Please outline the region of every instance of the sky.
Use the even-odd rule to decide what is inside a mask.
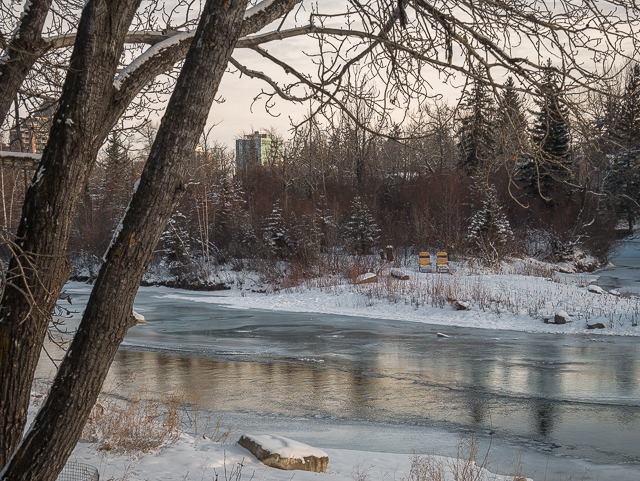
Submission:
[[[219,96],[225,99],[225,103],[213,105],[207,127],[215,126],[212,132],[216,140],[234,149],[234,140],[243,134],[258,130],[274,130],[286,139],[290,138],[291,121],[301,121],[310,108],[308,103],[302,105],[275,98],[275,106],[270,110],[275,116],[266,113],[264,100],[260,100],[252,105],[254,98],[264,88],[269,90],[269,86],[259,80],[254,80],[234,74],[226,73],[219,90]],[[272,42],[264,46],[267,50],[301,71],[314,72],[315,68],[310,63],[305,53],[318,51],[317,43],[307,38],[299,37],[282,41]],[[446,103],[455,104],[460,96],[460,88],[465,82],[464,76],[458,73],[447,83],[432,69],[424,68],[418,77],[430,83],[429,93],[441,95]],[[237,49],[233,57],[251,69],[265,72],[278,81],[291,80],[294,76],[282,74],[280,69],[247,50]],[[554,53],[532,43],[525,38],[514,35],[510,40],[516,47],[513,54],[543,63]],[[283,29],[309,24],[309,2],[304,2],[305,10],[297,11],[295,15],[290,15],[283,25]],[[574,49],[571,53],[586,69],[593,69],[598,64],[587,51]],[[320,3],[323,12],[336,12],[343,11],[348,2],[344,0],[326,0]],[[464,63],[459,50],[453,49],[453,63],[460,65]],[[622,43],[617,45],[619,51],[626,50],[625,55],[633,52],[633,46],[628,44],[624,50]],[[344,27],[342,20],[332,19],[334,27]],[[503,81],[507,76],[506,72],[498,70],[494,75],[504,75],[497,81]],[[501,32],[484,31],[485,35],[501,35]],[[278,26],[276,22],[262,31],[272,30]],[[590,38],[593,47],[597,41],[605,39]],[[560,66],[559,58],[554,58],[554,65]],[[385,87],[379,81],[376,85],[379,90]],[[593,36],[593,31],[586,34]]]
[[[213,127],[212,135],[220,143],[234,150],[236,138],[256,130],[272,130],[287,139],[291,137],[291,121],[298,122],[304,118],[310,107],[309,103],[298,104],[276,98],[270,114],[266,111],[264,99],[253,103],[254,98],[264,89],[270,89],[262,80],[253,80],[228,71],[223,77],[217,96],[225,102],[213,104],[206,129]],[[303,71],[313,73],[315,69],[306,53],[317,51],[318,47],[317,42],[308,38],[299,37],[267,44],[264,48],[289,64]],[[444,83],[434,71],[425,68],[420,74],[419,78],[428,81],[431,86],[430,92],[441,95],[446,102],[454,104],[460,96],[460,86],[464,84],[464,78],[460,73],[453,81],[453,85]],[[240,49],[235,49],[234,58],[251,69],[264,72],[279,82],[292,79],[293,75],[285,75],[279,68],[260,58],[257,54]],[[305,0],[302,8],[289,15],[282,26],[283,29],[305,25],[310,22],[310,10],[312,2]],[[346,0],[323,0],[317,3],[324,12],[332,13],[343,11],[350,2]],[[532,58],[538,57],[535,48],[523,41],[519,48],[518,54]],[[331,19],[326,21],[335,27],[342,26],[344,19]],[[161,1],[169,10],[178,0]],[[454,63],[461,63],[459,52],[454,49]],[[277,21],[262,31],[271,30],[278,27]],[[456,3],[441,1],[443,7]],[[172,25],[180,24],[180,19],[173,19]],[[384,0],[378,0],[380,5],[388,5]],[[379,90],[385,85],[377,84]],[[16,11],[20,10],[22,6],[16,6]],[[371,0],[371,4],[375,5],[376,0]],[[259,0],[251,0],[252,5]],[[488,35],[492,32],[481,32]]]

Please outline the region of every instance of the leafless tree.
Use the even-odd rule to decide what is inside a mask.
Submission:
[[[5,339],[22,339],[20,343],[3,343],[0,353],[0,381],[2,396],[0,423],[0,465],[6,463],[22,435],[33,374],[41,349],[50,316],[58,294],[69,275],[69,265],[65,254],[74,215],[98,151],[108,133],[141,89],[157,76],[171,68],[175,62],[183,58],[195,33],[187,33],[178,38],[172,37],[169,44],[148,53],[144,58],[144,70],[132,64],[114,80],[128,31],[138,6],[136,2],[117,2],[107,8],[101,0],[88,2],[83,11],[67,76],[48,142],[35,177],[27,194],[17,234],[20,251],[11,261],[3,291],[0,329]],[[289,2],[277,2],[245,19],[239,34],[254,32],[293,7]]]
[[[193,16],[188,12],[183,23],[164,32],[140,32],[137,43],[155,44],[118,73],[131,25],[146,25],[145,16],[164,15],[164,9],[139,10],[140,2],[89,0],[83,9],[76,31],[48,41],[49,49],[73,47],[48,142],[27,195],[17,234],[18,249],[9,266],[0,307],[0,465],[5,465],[0,479],[55,479],[74,445],[117,349],[132,321],[131,308],[138,284],[171,211],[184,191],[185,169],[182,160],[193,152],[228,62],[241,74],[264,81],[267,87],[258,97],[270,103],[276,96],[301,103],[314,98],[317,111],[332,105],[340,106],[360,128],[374,130],[346,108],[351,101],[364,101],[370,110],[386,118],[396,109],[419,105],[435,94],[424,74],[433,70],[447,81],[457,83],[456,75],[468,75],[472,63],[483,64],[490,85],[500,87],[502,72],[511,71],[518,80],[516,89],[525,90],[539,84],[546,69],[558,70],[567,95],[598,86],[593,82],[609,75],[612,63],[629,60],[621,51],[635,52],[638,23],[638,8],[620,0],[595,3],[561,0],[552,7],[543,0],[371,1],[348,0],[342,14],[326,14],[309,5],[309,23],[282,29],[298,0],[266,2],[245,12],[246,0],[231,1],[207,0],[196,31],[186,30]],[[185,63],[120,231],[113,239],[74,341],[34,426],[16,450],[23,432],[31,382],[53,306],[70,270],[65,252],[73,217],[101,144],[139,92],[186,57]],[[46,12],[50,6],[45,0],[33,2],[20,26],[30,24],[29,30],[2,41],[8,53],[1,68],[25,64],[28,72],[41,54],[43,20],[27,22],[36,3]],[[300,37],[312,38],[318,46],[305,65],[296,67],[264,45]],[[292,76],[291,83],[252,68],[250,63],[230,56],[243,48]],[[10,75],[1,74],[3,115],[26,77],[23,67],[9,84]],[[362,97],[353,86],[355,72],[364,68],[381,88],[378,94]],[[261,29],[280,18],[279,26],[266,32]],[[547,67],[543,61],[555,56],[557,67]],[[595,68],[587,68],[586,56],[594,59]]]

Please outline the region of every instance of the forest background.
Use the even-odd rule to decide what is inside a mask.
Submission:
[[[584,94],[580,100],[589,123],[572,117],[551,62],[540,89],[531,96],[520,91],[510,78],[502,90],[491,88],[479,67],[454,106],[435,99],[400,126],[379,115],[364,102],[353,102],[331,117],[302,119],[281,152],[274,141],[271,154],[259,162],[256,156],[240,167],[233,151],[214,140],[215,128],[206,132],[188,162],[190,182],[163,234],[147,276],[147,281],[197,288],[218,287],[218,271],[248,269],[262,273],[266,282],[278,282],[285,260],[290,280],[322,275],[336,269],[336,256],[376,253],[391,244],[405,260],[414,258],[418,251],[447,251],[453,259],[474,258],[493,268],[506,256],[529,257],[551,262],[575,262],[578,269],[591,270],[606,262],[618,239],[633,230],[640,210],[640,65],[631,65],[608,85],[610,93]],[[80,203],[69,245],[75,279],[93,279],[126,207],[153,140],[156,127],[148,121],[141,128],[116,130],[109,136]],[[31,171],[2,166],[2,224],[5,232],[14,231]],[[376,97],[376,87],[365,79],[357,86],[359,98]]]

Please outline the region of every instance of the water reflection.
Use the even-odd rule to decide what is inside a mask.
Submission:
[[[426,425],[455,430],[471,426],[516,443],[523,439],[552,446],[557,452],[573,454],[578,452],[593,459],[608,456],[640,462],[640,444],[636,442],[640,426],[640,343],[633,339],[599,339],[596,343],[588,337],[540,335],[502,331],[483,331],[447,327],[448,339],[438,339],[435,333],[443,327],[378,320],[232,309],[162,297],[169,290],[141,289],[135,304],[150,323],[131,329],[126,339],[127,347],[119,352],[110,374],[111,383],[137,376],[134,382],[122,385],[125,394],[141,389],[143,382],[153,395],[162,396],[176,390],[199,399],[200,407],[232,413],[255,412],[277,413],[287,417],[362,419],[368,422]]]

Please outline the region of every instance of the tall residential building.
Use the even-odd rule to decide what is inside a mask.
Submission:
[[[12,128],[10,132],[11,143],[11,150],[28,152],[33,153],[42,153],[48,140],[53,117],[53,107],[41,112],[34,114],[20,122],[20,129]]]
[[[240,139],[236,139],[236,164],[240,168],[250,165],[256,165],[260,164],[264,165],[283,161],[283,142],[272,135],[262,131],[257,131],[253,133],[245,135]]]

